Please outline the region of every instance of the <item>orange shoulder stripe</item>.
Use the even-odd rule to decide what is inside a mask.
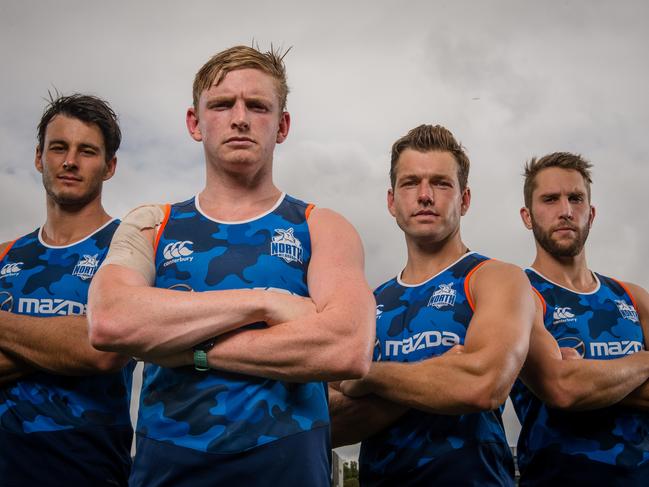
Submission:
[[[308,221],[308,219],[312,210],[315,206],[315,205],[311,203],[307,205],[305,212],[305,217]]]
[[[14,244],[17,240],[16,238],[15,240],[11,241],[7,247],[0,254],[0,260],[1,262],[8,253]]]
[[[160,225],[157,231],[155,242],[153,250],[155,256],[158,247],[159,241],[166,225],[170,216],[171,205],[166,203],[165,208],[165,214],[163,220]]]
[[[469,289],[470,280],[475,272],[483,265],[493,259],[487,259],[489,260],[482,261],[471,270],[466,277],[464,283],[464,291],[467,298],[468,303],[472,311],[475,311],[473,298],[470,293],[470,287]]]

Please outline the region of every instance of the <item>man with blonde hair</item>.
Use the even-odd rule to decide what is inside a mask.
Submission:
[[[363,274],[363,249],[356,231],[343,217],[329,210],[316,208],[281,192],[274,184],[272,174],[274,147],[288,137],[291,116],[285,110],[287,89],[283,58],[273,51],[264,53],[239,45],[213,56],[195,77],[193,106],[187,110],[187,125],[191,138],[203,144],[206,164],[206,186],[197,196],[175,205],[141,207],[128,215],[92,288],[89,308],[91,341],[97,348],[132,354],[146,360],[137,431],[137,449],[130,485],[153,486],[240,485],[271,486],[291,485],[329,486],[329,423],[325,381],[362,377],[369,367],[373,337],[373,301]]]
[[[422,125],[411,130],[393,144],[390,174],[391,185],[387,197],[388,209],[405,235],[408,262],[401,273],[376,289],[376,344],[373,364],[364,379],[333,384],[331,392],[332,436],[334,446],[362,441],[360,459],[360,483],[364,486],[513,486],[513,463],[503,428],[500,410],[525,359],[534,312],[532,293],[523,273],[513,265],[493,260],[470,250],[463,242],[460,233],[460,219],[469,209],[471,195],[468,186],[469,160],[463,148],[445,127]]]
[[[591,201],[591,164],[579,155],[566,152],[556,152],[531,161],[525,166],[524,206],[520,211],[525,227],[533,231],[536,247],[536,258],[526,273],[537,295],[537,318],[533,328],[529,354],[521,376],[524,383],[518,382],[512,392],[512,399],[522,427],[518,442],[518,456],[522,486],[566,485],[579,486],[646,486],[649,478],[649,354],[646,350],[649,318],[649,294],[639,286],[618,281],[591,271],[587,266],[585,244],[596,213]]]

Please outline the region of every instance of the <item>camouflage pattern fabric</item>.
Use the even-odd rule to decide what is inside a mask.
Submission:
[[[329,421],[325,386],[321,383],[290,383],[214,370],[200,372],[191,367],[172,369],[146,364],[137,431],[139,436],[202,452],[229,454],[244,451],[300,433],[328,427]],[[156,287],[174,289],[180,292],[195,292],[246,288],[271,289],[308,297],[306,276],[311,253],[310,237],[306,218],[307,204],[284,195],[271,211],[253,220],[235,223],[218,222],[205,216],[196,205],[194,198],[172,206],[170,216],[159,242],[156,255]],[[248,326],[263,327],[265,323],[255,323]]]
[[[517,381],[511,395],[516,412],[522,424],[522,429],[518,443],[518,459],[523,483],[531,471],[543,471],[544,475],[567,476],[572,468],[570,459],[598,467],[608,465],[631,471],[647,463],[649,459],[649,414],[618,406],[609,407],[597,410],[572,412],[548,407],[528,390],[521,381]],[[611,278],[594,274],[599,283],[597,289],[590,293],[577,293],[553,283],[532,269],[527,268],[526,272],[534,288],[541,294],[546,304],[544,319],[545,326],[562,347],[574,347],[585,359],[614,360],[644,348],[644,336],[633,302],[620,284]]]
[[[95,452],[102,452],[100,463],[105,462],[109,452],[117,452],[115,462],[130,466],[129,454],[132,435],[129,408],[133,363],[116,373],[87,376],[63,376],[42,372],[34,373],[0,388],[0,442],[11,444],[11,451],[21,451],[20,442],[39,444],[43,450],[47,442],[59,446],[58,456],[73,465],[79,452],[66,452],[62,445],[76,443],[81,450],[85,444],[90,444]],[[118,226],[117,220],[112,220],[87,238],[72,245],[61,247],[54,247],[43,244],[39,237],[39,229],[17,240],[0,263],[0,306],[3,311],[42,317],[85,314],[88,288],[94,273],[105,256],[113,234]],[[6,479],[14,465],[8,452],[3,451],[4,460],[0,462],[0,479]],[[92,464],[92,451],[87,451],[85,461]],[[113,444],[116,437],[122,444]]]
[[[382,485],[380,479],[391,476],[403,483],[412,476],[423,482],[419,472],[432,462],[446,463],[443,468],[456,473],[456,485],[474,485],[463,481],[463,477],[480,485],[490,485],[493,479],[497,485],[510,485],[513,465],[505,437],[500,410],[461,415],[444,415],[430,414],[412,409],[388,428],[361,443],[360,474],[364,485]],[[446,269],[420,285],[408,285],[395,278],[377,288],[375,294],[377,305],[377,337],[374,361],[414,362],[441,355],[457,344],[463,344],[473,313],[465,291],[465,281],[470,271],[488,259],[476,253],[468,253]],[[479,460],[466,471],[467,464],[461,461],[479,447],[488,449],[492,446],[498,453],[492,458]],[[461,450],[465,455],[452,454]],[[494,472],[501,477],[494,479]],[[430,477],[428,481],[433,482],[436,478]]]

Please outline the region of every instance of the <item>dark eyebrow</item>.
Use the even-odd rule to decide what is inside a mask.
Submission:
[[[99,152],[101,151],[100,147],[93,144],[87,143],[83,143],[78,146],[82,149],[86,149],[88,148],[96,151]]]
[[[59,144],[67,146],[68,145],[67,141],[60,139],[54,139],[48,141],[48,147],[57,144]]]

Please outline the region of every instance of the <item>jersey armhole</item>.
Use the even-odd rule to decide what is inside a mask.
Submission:
[[[10,250],[17,240],[17,238],[9,243],[2,253],[0,253],[0,262],[3,260]]]
[[[638,308],[634,297],[627,286],[622,282],[614,278],[610,278],[619,285],[626,293],[629,297],[637,313]]]
[[[470,280],[475,272],[483,265],[494,259],[487,259],[477,264],[467,275],[464,282],[464,290],[467,301],[472,311],[475,312],[474,303],[473,299],[470,292]]]
[[[159,242],[170,216],[171,205],[166,203],[164,211],[164,216],[163,220],[157,230],[153,251],[154,257],[156,254]]]

